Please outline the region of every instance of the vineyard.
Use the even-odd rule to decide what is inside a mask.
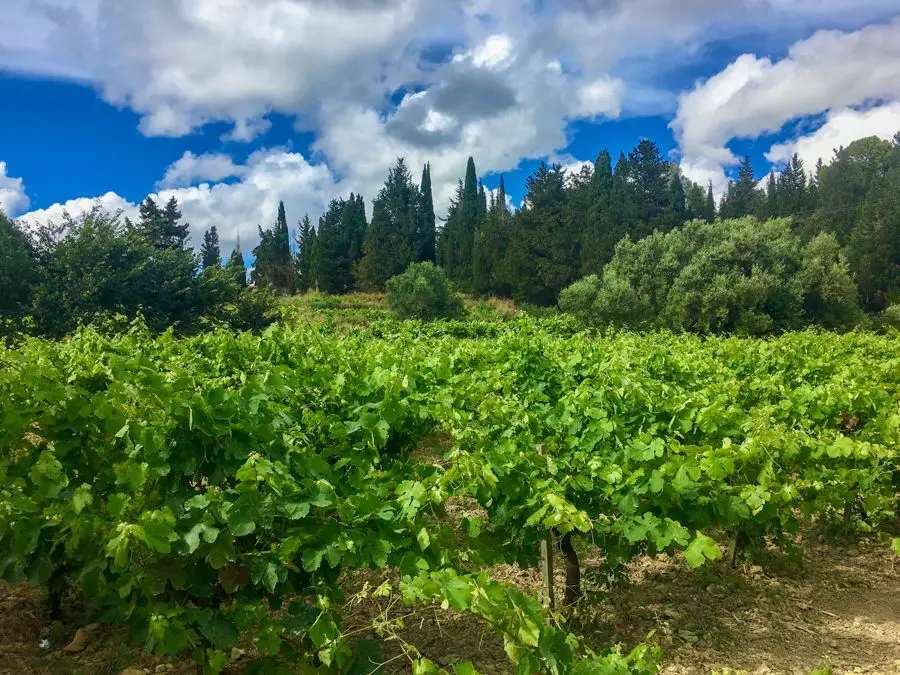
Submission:
[[[637,555],[680,554],[690,567],[728,564],[762,546],[791,547],[791,535],[808,522],[836,523],[863,536],[884,537],[881,526],[896,520],[900,487],[900,337],[804,331],[770,339],[705,338],[668,334],[584,334],[563,318],[519,318],[510,322],[379,322],[341,334],[326,326],[272,326],[261,335],[221,331],[190,338],[154,336],[140,326],[112,338],[86,328],[59,342],[31,339],[0,354],[0,573],[6,581],[46,586],[53,614],[63,593],[75,588],[91,601],[101,622],[129,625],[133,639],[157,654],[191,654],[204,672],[220,672],[236,645],[252,645],[247,672],[275,672],[280,663],[294,672],[375,673],[387,658],[375,647],[393,631],[390,619],[374,616],[367,631],[348,630],[341,618],[350,577],[389,568],[392,576],[365,592],[399,605],[471,614],[499,637],[514,673],[655,673],[659,651],[650,645],[627,649],[590,647],[566,626],[582,598],[580,556],[596,550],[611,577]],[[567,580],[555,608],[491,575],[492,567],[506,563],[535,568],[547,541]],[[398,664],[415,673],[447,673],[414,644],[402,642]],[[423,440],[449,438],[446,452],[422,453]],[[478,672],[464,660],[450,667],[457,675]]]

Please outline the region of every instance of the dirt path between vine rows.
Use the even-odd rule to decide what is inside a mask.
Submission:
[[[645,640],[650,632],[666,653],[660,670],[667,675],[703,673],[808,673],[827,666],[835,673],[900,673],[900,562],[893,559],[888,545],[874,542],[834,543],[809,530],[800,542],[803,564],[773,555],[762,566],[744,564],[733,570],[720,563],[693,571],[680,559],[663,556],[638,558],[629,565],[627,579],[610,586],[604,581],[602,561],[590,550],[583,552],[584,596],[568,627],[596,648],[616,641],[628,646]],[[129,675],[158,672],[194,673],[193,663],[148,656],[128,644],[128,629],[101,626],[94,630],[83,653],[65,655],[60,649],[69,643],[77,628],[91,622],[84,605],[72,598],[66,603],[66,623],[49,624],[44,613],[45,593],[33,586],[0,584],[0,674],[117,674],[132,666]],[[423,655],[444,666],[470,659],[484,675],[512,672],[500,640],[471,616],[425,609],[408,618],[384,644],[385,658],[398,657],[384,668],[387,673],[409,672],[408,664],[397,647],[400,638],[418,647]],[[501,565],[493,570],[494,577],[533,590],[539,586],[537,571]],[[347,622],[364,621],[380,611],[373,598],[348,607]],[[410,611],[399,606],[390,613],[397,617]],[[242,672],[239,659],[227,672]],[[48,640],[49,649],[41,649],[40,640]],[[559,577],[557,593],[561,596],[563,579]]]

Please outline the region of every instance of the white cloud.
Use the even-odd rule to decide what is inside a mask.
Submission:
[[[847,108],[830,112],[825,123],[818,129],[812,133],[788,142],[773,145],[766,154],[766,159],[773,163],[783,163],[796,152],[802,159],[807,170],[811,170],[820,158],[827,164],[836,150],[866,136],[875,136],[887,140],[892,139],[900,130],[900,101],[865,110],[858,110]]]
[[[490,36],[486,41],[475,49],[472,55],[473,64],[478,67],[491,67],[499,65],[509,57],[512,50],[512,43],[508,35],[499,34]]]
[[[7,166],[5,162],[0,161],[0,212],[4,213],[10,217],[14,216],[29,206],[30,201],[25,192],[24,184],[22,178],[15,178],[7,174]]]
[[[198,155],[186,150],[183,156],[168,167],[162,180],[158,183],[158,187],[166,188],[177,187],[187,187],[197,182],[206,181],[218,182],[226,178],[244,175],[246,167],[235,165],[231,157],[222,153],[210,153]]]
[[[438,211],[444,207],[471,153],[481,173],[512,170],[525,158],[544,158],[568,146],[567,128],[571,120],[618,116],[622,110],[649,114],[670,107],[675,93],[611,69],[626,60],[665,65],[702,53],[705,43],[752,31],[856,25],[897,8],[896,0],[641,0],[559,0],[554,2],[467,0],[163,0],[126,4],[118,0],[0,0],[0,69],[90,82],[105,100],[138,112],[145,135],[186,135],[213,121],[233,123],[223,142],[247,142],[269,131],[269,113],[286,113],[316,135],[312,150],[326,162],[312,165],[303,156],[271,149],[239,168],[225,155],[181,157],[159,185],[177,190],[196,229],[218,222],[252,240],[256,222],[267,223],[274,217],[275,190],[284,189],[289,212],[309,210],[314,219],[337,189],[361,191],[371,201],[396,157],[404,155],[417,178],[423,162],[431,160]],[[724,145],[735,135],[757,135],[798,115],[856,105],[897,85],[897,23],[847,34],[826,31],[796,45],[778,64],[749,54],[681,99],[678,128],[686,173],[696,179],[724,183],[723,167],[733,160]],[[290,156],[302,159],[302,185],[292,183]],[[393,110],[388,104],[397,91],[415,91]],[[216,182],[233,175],[240,180],[229,185]],[[261,198],[263,205],[250,206],[250,198]]]
[[[622,82],[613,78],[606,76],[583,85],[577,90],[578,102],[578,114],[583,117],[590,118],[602,115],[616,117],[620,114],[624,92],[624,86]]]
[[[107,192],[106,194],[93,198],[78,198],[69,200],[64,203],[56,203],[46,208],[34,210],[20,216],[17,220],[23,223],[33,225],[62,222],[66,214],[75,219],[89,212],[96,206],[109,213],[114,213],[121,211],[123,215],[135,220],[138,216],[137,206],[114,192]]]
[[[724,179],[723,167],[736,163],[737,159],[725,144],[735,138],[756,138],[764,134],[776,132],[793,119],[880,99],[900,100],[900,18],[886,25],[872,25],[855,32],[821,31],[793,45],[784,59],[776,62],[749,54],[742,55],[722,71],[680,96],[677,115],[672,124],[684,159],[682,167],[690,178],[711,177],[719,189]]]
[[[239,234],[243,250],[248,251],[258,243],[257,224],[267,228],[275,221],[279,199],[283,200],[291,229],[307,212],[315,223],[329,200],[343,191],[330,170],[325,164],[310,164],[303,155],[282,150],[266,150],[252,154],[246,165],[241,167],[242,179],[234,183],[203,183],[197,186],[161,190],[150,196],[162,204],[174,196],[178,201],[185,221],[191,224],[191,245],[199,247],[204,231],[214,225],[218,228],[222,250],[227,254],[234,246]],[[80,198],[24,214],[19,220],[32,223],[59,222],[67,211],[73,218],[89,211],[98,201],[105,210],[112,212],[120,210],[134,221],[138,218],[137,206],[116,194],[111,192],[96,199]]]

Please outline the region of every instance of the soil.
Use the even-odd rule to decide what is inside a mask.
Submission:
[[[629,565],[624,579],[610,584],[603,577],[603,563],[594,550],[583,551],[584,597],[575,608],[565,609],[570,629],[596,649],[615,642],[626,647],[649,639],[661,645],[666,655],[660,672],[673,675],[700,673],[811,673],[900,673],[900,566],[885,544],[871,541],[837,543],[810,529],[798,543],[802,561],[771,554],[762,566],[744,563],[733,569],[721,562],[694,571],[676,556],[641,557]],[[91,623],[87,609],[72,595],[64,603],[64,624],[46,619],[46,594],[35,586],[0,584],[0,674],[116,674],[131,666],[152,672],[195,673],[194,663],[149,656],[129,644],[127,629],[102,626],[91,631],[86,649],[74,655],[62,652],[79,628]],[[388,572],[347,578],[346,589],[351,602],[345,614],[347,628],[367,626],[378,615],[386,619],[380,633],[362,629],[359,636],[380,640],[388,663],[384,670],[389,673],[409,672],[409,663],[399,646],[403,642],[417,646],[423,655],[442,665],[469,660],[485,675],[512,672],[500,639],[472,616],[428,607],[415,611],[359,591],[393,580]],[[494,577],[536,592],[540,584],[539,571],[504,565],[492,569]],[[564,580],[557,574],[556,595],[561,598]],[[40,640],[49,641],[49,648],[41,649]],[[229,672],[241,672],[239,662]]]

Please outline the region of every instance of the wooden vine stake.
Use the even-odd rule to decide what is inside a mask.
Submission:
[[[736,565],[736,561],[739,550],[740,528],[735,528],[732,533],[729,542],[726,558],[727,564],[733,569]]]
[[[555,609],[554,579],[553,560],[553,535],[549,530],[541,540],[540,545],[541,568],[543,599],[545,605],[551,610]],[[540,444],[536,446],[538,454],[543,455],[543,445]]]

